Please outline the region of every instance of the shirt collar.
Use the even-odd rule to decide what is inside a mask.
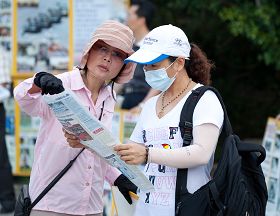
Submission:
[[[70,71],[71,83],[71,89],[74,90],[79,90],[83,88],[87,89],[84,83],[79,69],[75,69],[72,71]],[[101,94],[105,97],[111,96],[111,86],[109,85],[104,85],[101,90],[100,93]]]
[[[70,72],[70,79],[71,85],[70,85],[72,90],[79,90],[83,88],[84,86],[85,88],[85,84],[84,83],[81,75],[79,69],[75,69],[71,71]]]

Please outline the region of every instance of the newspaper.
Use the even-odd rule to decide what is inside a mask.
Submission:
[[[47,95],[43,97],[54,113],[57,118],[68,132],[75,135],[80,138],[82,144],[86,146],[90,149],[97,153],[100,157],[104,158],[108,163],[118,169],[137,186],[141,190],[145,192],[153,191],[154,187],[150,181],[146,177],[138,167],[134,165],[129,165],[122,161],[115,151],[112,149],[115,145],[121,143],[117,138],[113,136],[111,132],[99,121],[83,106],[82,106],[77,97],[71,90],[66,89],[65,91],[59,94],[53,95]]]

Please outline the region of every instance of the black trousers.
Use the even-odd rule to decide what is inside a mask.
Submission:
[[[8,155],[5,139],[5,123],[6,119],[5,115],[5,111],[3,103],[0,103],[0,202],[3,208],[6,209],[13,209],[15,204],[15,197],[13,185],[13,179],[11,167],[9,160]]]
[[[130,109],[136,106],[144,99],[147,94],[147,92],[140,92],[138,93],[132,93],[124,94],[124,100],[122,104],[122,109]]]

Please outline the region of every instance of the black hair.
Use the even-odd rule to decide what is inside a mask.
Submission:
[[[137,8],[136,13],[138,16],[139,17],[144,17],[146,21],[146,24],[149,30],[153,29],[152,28],[152,21],[156,10],[156,6],[152,2],[145,0],[132,0],[131,2],[131,6],[136,5],[134,6],[138,6],[138,10]]]
[[[121,67],[120,72],[116,75],[117,76],[113,78],[107,85],[111,85],[111,93],[114,100],[116,101],[116,99],[114,95],[113,90],[115,82],[120,75],[124,69],[126,65],[127,64],[123,64],[122,69]]]

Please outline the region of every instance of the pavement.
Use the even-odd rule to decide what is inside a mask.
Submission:
[[[10,213],[6,213],[4,214],[5,213],[0,213],[1,216],[14,216],[14,212]]]
[[[21,187],[22,185],[28,182],[28,178],[26,177],[14,177],[14,186],[16,197],[17,198]],[[10,212],[12,213],[0,213],[0,216],[14,216],[14,212]]]

